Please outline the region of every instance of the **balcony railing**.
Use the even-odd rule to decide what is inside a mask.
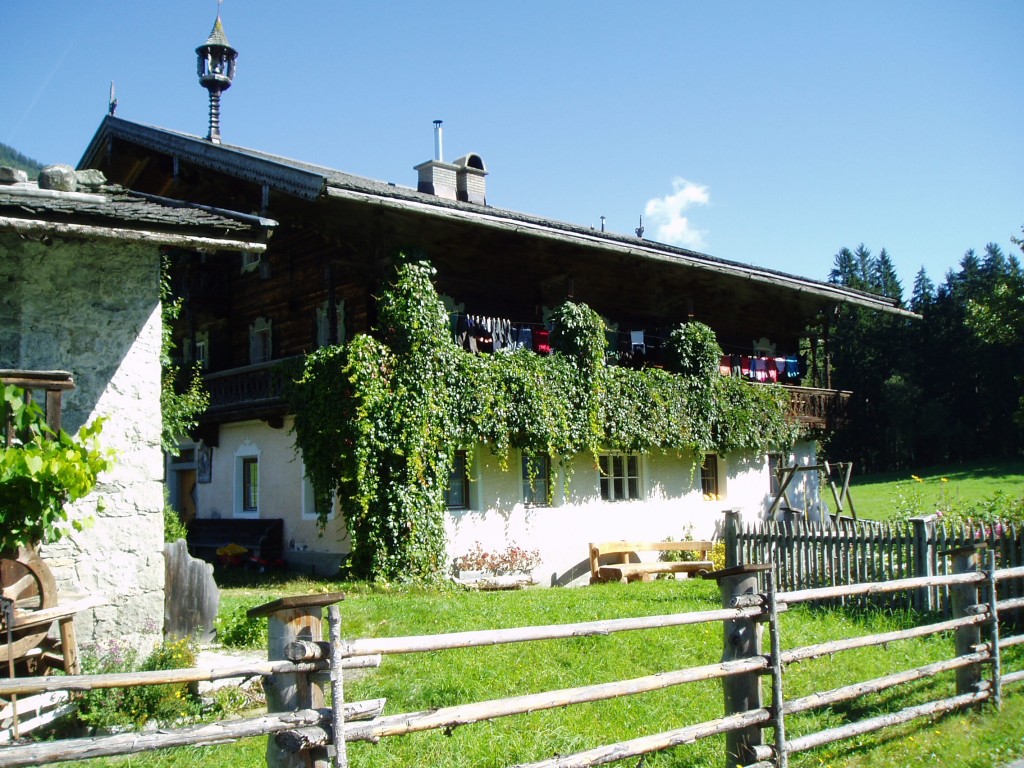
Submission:
[[[789,419],[806,430],[831,430],[843,424],[847,420],[851,392],[847,391],[785,385],[790,397]]]
[[[287,382],[301,364],[302,357],[292,357],[206,374],[203,378],[205,386],[210,395],[210,404],[205,415],[206,420],[224,421],[234,417],[247,417],[260,418],[269,413],[283,414],[286,408],[284,393]]]
[[[212,399],[206,415],[206,419],[221,422],[231,418],[243,417],[262,418],[268,413],[283,415],[285,411],[284,387],[290,376],[296,372],[302,357],[293,357],[204,375],[204,381]],[[789,419],[806,430],[832,430],[846,421],[851,393],[846,391],[784,385],[790,396]]]

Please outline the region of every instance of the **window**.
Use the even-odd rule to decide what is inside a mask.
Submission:
[[[328,500],[323,500],[319,505],[314,492],[312,481],[305,473],[305,469],[303,466],[302,493],[302,519],[307,520],[315,520],[320,519],[320,514],[322,507],[326,507],[326,520],[331,520],[335,517],[337,509],[337,501],[335,497]]]
[[[316,321],[317,337],[316,342],[319,349],[334,344],[343,344],[346,340],[345,311],[345,301],[341,299],[335,303],[336,321],[332,328],[337,332],[332,340],[331,334],[332,326],[330,319],[330,312],[329,301],[323,302],[317,309]]]
[[[701,465],[701,483],[703,498],[706,500],[717,500],[722,498],[721,490],[719,480],[719,475],[718,458],[717,454],[710,453],[705,455],[704,459]]]
[[[524,454],[522,459],[523,502],[528,506],[548,506],[550,475],[550,458],[546,455],[529,456]]]
[[[184,464],[193,465],[196,460],[196,450],[194,446],[179,446],[177,455],[170,455],[169,459],[172,465],[180,465]]]
[[[234,477],[234,491],[233,512],[235,517],[243,517],[254,518],[259,516],[260,490],[260,449],[249,441],[245,441],[234,453],[235,468]]]
[[[600,454],[599,459],[601,498],[606,501],[616,501],[637,499],[641,498],[640,488],[639,465],[638,457],[634,455],[616,454]]]
[[[783,465],[783,455],[780,453],[768,453],[767,460],[769,475],[770,493],[773,499],[778,495],[781,485],[780,475]]]
[[[466,451],[457,451],[455,454],[447,488],[445,492],[445,502],[447,507],[451,509],[468,509],[470,505],[469,496],[469,482]]]
[[[208,367],[209,353],[209,336],[208,332],[198,332],[195,337],[194,344],[194,360],[196,365],[201,369],[205,369]]]
[[[259,484],[259,462],[258,457],[244,457],[242,461],[242,512],[258,514]]]
[[[241,273],[256,271],[259,267],[261,259],[260,254],[246,251],[241,253]]]
[[[272,357],[272,334],[271,321],[260,316],[250,327],[250,364],[256,364],[270,361]]]

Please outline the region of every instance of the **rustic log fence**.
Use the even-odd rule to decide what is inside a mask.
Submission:
[[[713,735],[726,734],[724,765],[752,768],[786,767],[791,754],[895,725],[985,702],[1000,707],[1003,685],[1024,681],[1024,670],[1008,672],[1002,668],[1001,650],[1024,643],[1024,635],[1000,637],[1000,615],[1024,608],[1024,598],[1005,598],[1006,586],[1024,579],[1024,567],[997,568],[995,554],[989,551],[985,570],[978,569],[983,548],[970,546],[951,553],[957,573],[778,592],[773,565],[739,565],[708,575],[718,580],[724,607],[705,611],[504,629],[492,629],[409,637],[343,639],[339,593],[284,599],[251,610],[251,616],[266,616],[270,624],[270,661],[233,668],[0,680],[0,697],[131,685],[208,680],[249,675],[265,677],[269,713],[260,717],[151,732],[16,745],[0,750],[0,768],[35,765],[189,745],[219,744],[255,735],[268,735],[268,766],[349,766],[347,744],[388,738],[428,730],[442,730],[503,717],[638,694],[713,679],[722,680],[726,708],[721,717],[513,768],[585,768],[689,744]],[[420,711],[383,715],[384,700],[345,702],[344,674],[348,668],[377,665],[383,656],[582,637],[715,622],[723,625],[723,654],[720,662],[639,677]],[[832,640],[784,650],[779,615],[797,604],[915,591],[922,589],[951,590],[958,616],[901,630]],[[954,655],[930,664],[796,698],[785,699],[786,667],[813,658],[950,632],[956,641]],[[946,673],[956,675],[956,694],[791,739],[787,735],[787,718]],[[322,639],[322,608],[327,607],[330,641]],[[765,676],[771,680],[771,705],[762,701]],[[770,633],[770,650],[762,652],[762,634],[766,625]],[[331,707],[325,706],[325,685],[331,689]]]

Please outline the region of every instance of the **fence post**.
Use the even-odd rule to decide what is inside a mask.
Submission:
[[[992,660],[992,686],[993,696],[992,701],[997,711],[1001,709],[1002,697],[1002,675],[1000,641],[997,580],[995,576],[996,568],[996,553],[991,549],[988,553],[988,559],[986,571],[987,579],[987,597],[989,601],[990,617],[990,644]]]
[[[268,661],[286,660],[284,652],[289,643],[299,640],[317,642],[323,640],[322,623],[322,608],[344,599],[343,593],[329,593],[282,598],[250,609],[246,614],[250,617],[268,617]],[[300,709],[324,708],[325,700],[322,684],[312,682],[306,674],[289,673],[270,676],[264,680],[268,712],[294,711]],[[273,738],[267,740],[267,768],[328,768],[329,762],[326,747],[319,747],[304,753],[290,753],[278,747]]]
[[[743,559],[739,540],[740,510],[736,509],[722,510],[725,517],[723,528],[725,547],[725,568],[732,568],[740,565]]]
[[[951,611],[952,618],[960,618],[977,612],[979,601],[979,584],[955,584],[950,587]],[[954,574],[977,573],[980,561],[980,553],[986,548],[985,544],[972,544],[940,553],[952,557],[953,570]],[[967,655],[976,651],[981,642],[981,624],[957,627],[955,634],[955,648],[957,656]],[[981,668],[979,663],[956,669],[956,681],[957,695],[977,692],[981,679]]]
[[[723,663],[762,655],[762,624],[755,618],[726,619],[723,623]],[[713,572],[704,576],[718,581],[724,608],[733,607],[738,597],[759,595],[758,574],[772,568],[771,564],[748,564]],[[761,676],[757,671],[723,677],[725,716],[763,708]],[[754,763],[757,759],[755,748],[764,744],[761,725],[746,727],[726,733],[726,768]]]
[[[913,577],[927,577],[934,576],[936,572],[936,557],[934,541],[936,515],[926,515],[911,518],[913,537]],[[929,587],[920,587],[914,591],[913,604],[916,610],[922,612],[931,612],[936,608],[933,596],[933,589]]]

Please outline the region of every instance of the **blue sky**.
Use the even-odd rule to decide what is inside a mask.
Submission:
[[[488,165],[488,203],[574,223],[631,234],[644,214],[645,237],[701,250],[713,255],[824,280],[842,246],[889,250],[908,294],[921,265],[937,283],[967,250],[994,241],[1010,252],[1024,222],[1024,45],[1024,3],[1019,0],[803,2],[725,2],[561,0],[485,1],[224,0],[222,18],[229,41],[240,51],[237,78],[221,102],[223,140],[415,187],[414,165],[433,156],[433,119],[444,119],[446,160],[477,151]],[[218,10],[214,0],[2,0],[0,24],[5,33],[0,140],[43,162],[77,162],[105,113],[110,81],[116,81],[119,117],[205,136],[207,99],[196,78],[194,48],[205,41]]]

